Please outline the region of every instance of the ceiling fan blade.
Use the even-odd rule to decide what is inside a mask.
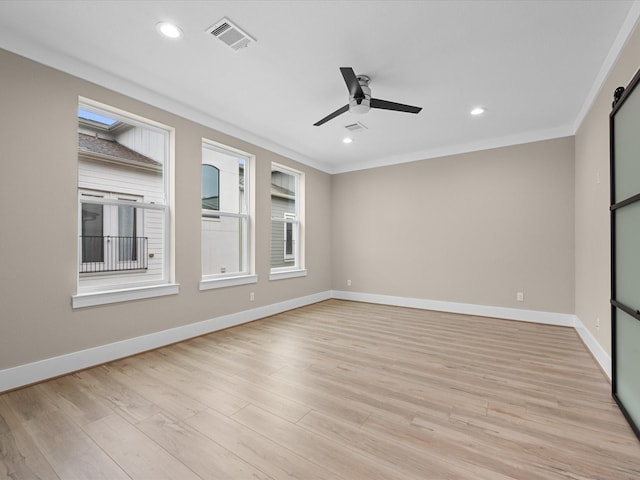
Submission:
[[[347,112],[349,109],[349,105],[347,104],[322,119],[314,124],[314,126],[319,126],[338,116],[343,113]]]
[[[418,114],[423,108],[383,100],[372,98],[370,100],[370,107],[373,108],[390,110]]]
[[[341,67],[340,70],[342,74],[346,84],[349,91],[350,97],[358,99],[366,97],[361,87],[356,75],[351,67]]]

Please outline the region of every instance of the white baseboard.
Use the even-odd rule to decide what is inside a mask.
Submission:
[[[58,376],[195,337],[322,301],[331,298],[447,312],[573,327],[608,377],[611,379],[611,358],[586,328],[579,318],[572,314],[568,314],[430,300],[413,298],[340,291],[326,291],[315,294],[227,315],[183,326],[47,359],[11,368],[0,370],[0,392],[17,388]]]
[[[342,291],[332,291],[332,298],[413,308],[471,315],[523,321],[573,327],[575,315],[569,314],[490,306],[423,299]]]
[[[612,379],[612,360],[610,356],[606,351],[599,343],[578,317],[574,315],[575,319],[574,328],[601,368],[610,380]]]
[[[607,377],[611,380],[612,376],[612,363],[609,355],[593,336],[576,315],[570,314],[519,309],[481,305],[439,301],[423,299],[342,291],[332,291],[332,298],[413,308],[463,314],[489,317],[570,327],[574,328]]]
[[[319,302],[331,298],[331,292],[327,291],[311,295],[227,315],[179,327],[63,355],[11,368],[0,370],[0,392],[17,388],[48,379],[160,347],[219,330],[245,323],[293,309]]]

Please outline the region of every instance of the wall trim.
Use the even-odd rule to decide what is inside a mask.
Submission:
[[[0,29],[0,48],[62,72],[130,97],[138,101],[147,103],[157,108],[182,117],[254,145],[328,173],[330,165],[325,162],[308,157],[271,140],[214,116],[209,113],[149,89],[145,86],[131,81],[123,76],[109,72],[101,67],[91,65],[62,53],[52,50],[48,46],[40,45],[9,29]]]
[[[640,0],[636,0],[595,82],[576,119],[568,124],[553,128],[526,132],[474,142],[463,145],[447,146],[414,152],[404,155],[391,155],[349,165],[341,165],[306,156],[264,137],[160,93],[152,91],[119,75],[114,74],[94,65],[90,65],[44,46],[38,44],[10,30],[0,30],[0,48],[65,73],[90,82],[187,119],[296,161],[331,175],[436,158],[554,139],[574,135],[584,118],[610,70],[610,64],[614,62],[630,36],[637,21]]]
[[[612,70],[621,54],[631,37],[640,20],[640,1],[635,0],[632,5],[597,75],[591,88],[586,97],[573,125],[573,135],[577,133],[603,87]],[[613,90],[609,95],[613,97]]]
[[[82,293],[71,296],[71,305],[73,309],[91,306],[95,306],[141,299],[151,298],[168,295],[174,295],[179,294],[180,284],[173,283],[163,284],[140,287],[126,288],[94,292]]]
[[[425,150],[370,159],[362,162],[336,165],[326,172],[332,174],[338,174],[381,167],[398,165],[406,163],[414,162],[478,152],[514,146],[518,146],[536,142],[546,141],[573,136],[575,133],[570,124],[558,127],[541,130],[529,131],[502,137],[495,137],[464,144],[437,147]]]
[[[504,319],[515,320],[570,327],[574,327],[574,314],[569,314],[491,306],[424,299],[354,292],[342,291],[332,291],[332,297],[338,299],[349,300],[413,308],[471,315]]]
[[[58,356],[11,368],[0,370],[0,393],[94,366],[195,337],[277,314],[286,311],[319,302],[331,298],[331,291],[326,291],[310,295],[214,318],[207,320],[141,336],[67,354]]]
[[[610,356],[576,315],[560,313],[441,301],[415,298],[331,290],[226,315],[199,322],[58,356],[11,368],[0,370],[0,392],[11,390],[146,351],[249,322],[329,299],[337,299],[463,314],[570,327],[574,328],[581,339],[607,377],[611,380],[612,364]]]
[[[238,275],[236,276],[212,278],[203,278],[199,283],[199,290],[203,291],[206,290],[222,288],[241,285],[254,284],[258,282],[258,275]]]
[[[608,378],[611,382],[612,376],[612,360],[610,356],[586,327],[576,314],[574,323],[574,327],[577,333],[583,342]]]

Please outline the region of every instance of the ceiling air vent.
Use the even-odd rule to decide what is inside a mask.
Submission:
[[[365,125],[360,122],[357,122],[352,124],[344,126],[346,129],[351,132],[356,132],[368,129]]]
[[[229,19],[225,17],[206,30],[209,33],[220,40],[235,51],[239,50],[248,46],[249,43],[257,41],[255,39],[235,25]]]

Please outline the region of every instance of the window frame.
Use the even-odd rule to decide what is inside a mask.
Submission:
[[[255,200],[253,182],[255,163],[255,156],[249,153],[202,137],[201,150],[207,149],[227,155],[241,158],[244,162],[243,190],[242,205],[239,205],[238,212],[230,212],[222,210],[220,168],[204,162],[204,158],[201,158],[201,186],[202,184],[202,166],[209,165],[219,170],[218,183],[218,191],[219,199],[218,210],[201,209],[201,233],[202,231],[202,222],[205,218],[209,221],[220,221],[224,218],[235,218],[243,222],[242,234],[239,254],[242,260],[242,266],[240,271],[209,274],[204,274],[202,270],[199,285],[200,291],[247,284],[257,283],[258,277],[255,273],[254,251],[255,253],[254,224]],[[201,269],[203,252],[201,246]]]
[[[78,97],[78,109],[75,113],[77,118],[79,109],[162,134],[164,154],[162,165],[162,202],[150,202],[136,201],[136,208],[160,211],[163,219],[162,232],[162,267],[160,279],[145,281],[126,281],[126,275],[121,283],[102,286],[83,287],[80,283],[82,258],[82,246],[78,240],[76,270],[76,292],[71,298],[72,308],[78,308],[167,295],[179,294],[179,284],[175,282],[175,233],[173,213],[174,209],[174,197],[175,129],[169,126],[122,109],[83,97]],[[109,198],[95,198],[87,202],[85,197],[85,203],[121,206],[133,206],[130,199],[121,200]],[[82,196],[80,192],[93,190],[77,184],[78,207],[76,215],[78,216],[78,239],[81,235]],[[143,193],[113,193],[122,197],[143,197]],[[110,272],[100,272],[106,278]],[[101,192],[107,194],[112,192]]]

